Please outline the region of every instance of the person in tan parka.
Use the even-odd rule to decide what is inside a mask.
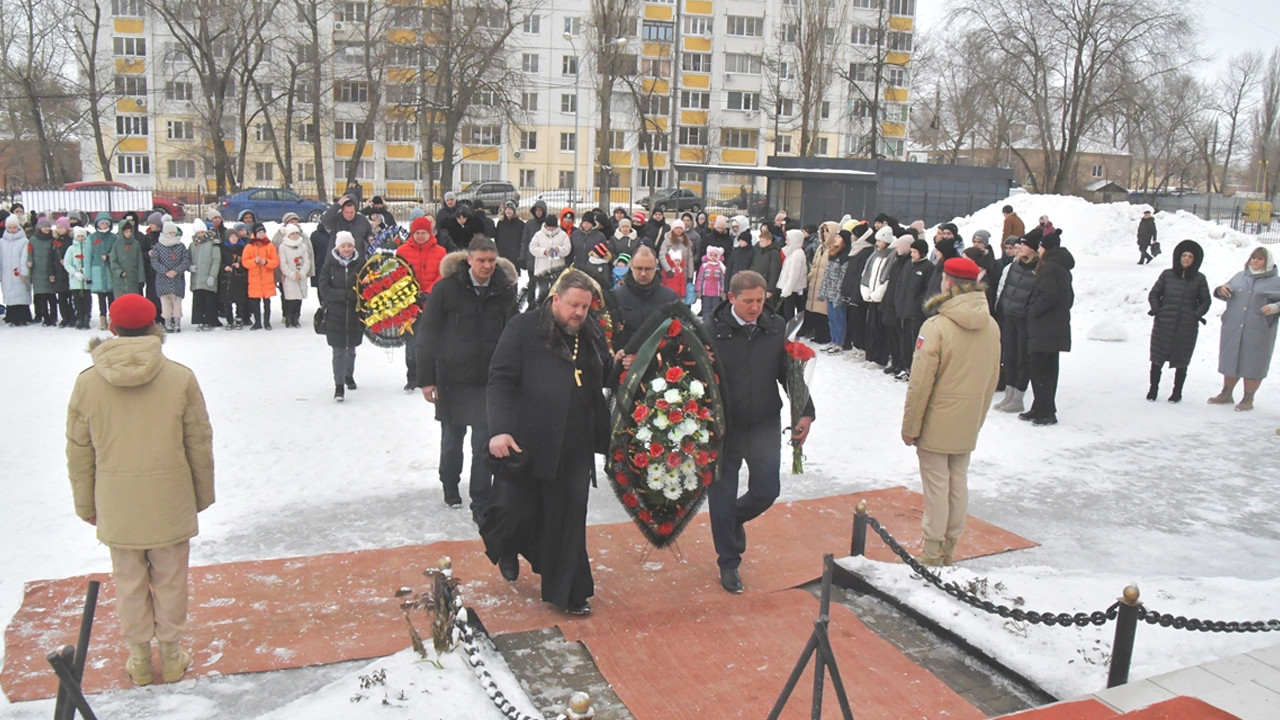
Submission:
[[[942,292],[926,302],[926,311],[937,313],[924,322],[915,346],[901,432],[905,445],[916,446],[924,494],[922,565],[951,565],[967,516],[967,468],[998,381],[1000,361],[1000,331],[988,308],[984,285],[978,281],[981,270],[970,258],[949,258],[943,267]]]
[[[214,468],[211,427],[200,387],[191,369],[167,359],[160,350],[163,331],[154,322],[154,304],[139,294],[118,297],[110,307],[111,330],[117,337],[90,343],[93,366],[78,375],[69,404],[66,431],[68,468],[77,516],[97,527],[97,538],[110,549],[121,632],[130,649],[126,669],[139,686],[153,681],[151,638],[158,638],[164,681],[175,682],[192,663],[189,651],[179,646],[185,630],[188,598],[187,581],[190,539],[198,533],[197,514],[214,503]]]

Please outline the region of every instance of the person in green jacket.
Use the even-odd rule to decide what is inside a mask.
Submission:
[[[68,276],[69,292],[72,298],[75,328],[87,330],[90,328],[91,296],[89,270],[91,244],[88,240],[87,228],[77,227],[72,230],[72,240],[63,257],[63,265]]]
[[[57,268],[61,259],[56,251],[52,225],[43,217],[36,223],[35,231],[28,234],[29,242],[28,253],[32,290],[34,294],[34,319],[40,321],[45,326],[50,327],[58,324],[57,287]],[[59,230],[64,233],[69,233],[70,225],[65,219],[59,219]]]
[[[116,298],[126,294],[142,294],[145,277],[145,264],[146,256],[141,243],[135,234],[133,224],[126,222],[120,225],[120,235],[110,251],[108,265],[113,286],[113,293]]]
[[[104,330],[108,329],[108,309],[114,298],[114,285],[108,264],[108,256],[119,236],[111,230],[113,224],[109,214],[103,211],[95,217],[95,231],[89,235],[90,254],[86,275],[89,279],[90,289],[97,297],[100,320],[100,329]]]

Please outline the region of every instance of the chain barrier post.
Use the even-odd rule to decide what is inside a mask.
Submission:
[[[1127,684],[1131,662],[1137,625],[1142,604],[1139,600],[1140,594],[1137,585],[1130,585],[1124,589],[1123,595],[1118,604],[1118,613],[1112,651],[1107,688]]]
[[[865,555],[865,550],[868,522],[867,504],[865,500],[860,500],[857,505],[855,511],[852,541],[851,544],[851,556],[861,556]]]
[[[565,710],[564,715],[568,720],[593,720],[596,716],[591,704],[591,700],[589,696],[586,692],[579,691],[572,694],[569,705]]]

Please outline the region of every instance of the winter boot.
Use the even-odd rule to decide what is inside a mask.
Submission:
[[[1253,410],[1253,401],[1254,393],[1245,391],[1241,400],[1235,407],[1235,411],[1249,411]]]
[[[250,330],[261,330],[263,326],[261,320],[262,316],[260,311],[256,310],[252,313],[253,322]]]
[[[1217,395],[1208,399],[1208,403],[1213,404],[1231,404],[1234,402],[1233,393],[1233,387],[1224,384],[1222,391]]]
[[[1003,411],[1004,407],[1009,403],[1012,397],[1014,390],[1013,386],[1006,386],[1004,390],[1004,396],[991,408],[998,411]]]
[[[1024,399],[1025,391],[1022,390],[1012,389],[1011,397],[1003,407],[998,408],[1000,411],[1008,413],[1022,413],[1024,410]]]
[[[952,566],[954,563],[954,555],[956,547],[958,543],[958,539],[945,539],[942,544],[942,562],[943,566]]]
[[[334,394],[334,400],[338,402],[344,402],[345,389],[342,384],[336,384]]]
[[[265,330],[270,331],[273,329],[270,321],[270,317],[268,315],[263,322],[263,326]]]
[[[925,540],[923,543],[923,549],[917,560],[923,565],[929,567],[940,567],[944,565],[943,544],[941,541],[935,541]]]
[[[1162,367],[1153,363],[1150,369],[1149,375],[1150,379],[1150,385],[1149,390],[1146,396],[1147,400],[1153,402],[1157,399],[1159,386],[1161,378]]]
[[[126,663],[126,669],[137,686],[145,686],[153,683],[152,648],[150,642],[145,643],[129,643],[129,658]]]
[[[101,315],[100,318],[99,329],[104,331],[108,329],[109,321],[107,315]]]
[[[347,376],[345,379],[346,388],[352,390],[357,389],[357,385],[353,377],[354,376]]]
[[[176,317],[173,321],[174,326],[173,333],[181,333],[181,319]]]
[[[1187,375],[1187,368],[1175,368],[1175,377],[1173,390],[1169,398],[1169,403],[1177,403],[1181,401],[1182,397],[1182,391]]]
[[[192,657],[190,652],[180,647],[177,642],[167,642],[161,641],[159,645],[163,679],[167,683],[177,682],[192,665]]]
[[[447,506],[451,508],[459,508],[462,504],[458,483],[449,483],[445,482],[443,486],[444,501]]]

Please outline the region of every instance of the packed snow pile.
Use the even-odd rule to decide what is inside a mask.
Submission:
[[[917,576],[906,564],[874,562],[862,557],[847,557],[837,562],[951,631],[1063,700],[1105,689],[1115,625],[1112,621],[1102,626],[1072,627],[1033,625],[986,613],[959,601]],[[1280,578],[1258,581],[1219,577],[1158,577],[1138,578],[1059,571],[1048,567],[1020,567],[976,572],[959,566],[938,569],[942,578],[993,602],[1030,611],[1065,613],[1104,611],[1114,603],[1128,584],[1136,583],[1142,594],[1140,599],[1150,611],[1210,620],[1239,621],[1267,620],[1276,615],[1260,616],[1261,598],[1280,598]],[[1133,679],[1148,677],[1280,643],[1277,633],[1205,633],[1139,623],[1129,678]]]
[[[1088,339],[1097,341],[1110,342],[1126,342],[1129,338],[1129,333],[1125,327],[1113,319],[1105,319],[1091,327],[1088,333]]]

